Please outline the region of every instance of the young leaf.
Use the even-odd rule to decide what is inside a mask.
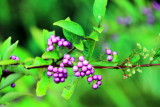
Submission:
[[[11,92],[7,93],[3,96],[0,98],[0,104],[6,104],[4,103],[9,102],[15,99],[20,97],[24,96],[28,95],[26,96],[31,96],[31,94],[27,93],[22,92],[24,93],[20,92]]]
[[[95,45],[95,41],[92,39],[88,39],[83,41],[84,45],[84,52],[83,50],[84,55],[87,59],[88,60],[89,60],[93,53]]]
[[[56,51],[48,51],[46,52],[42,55],[43,60],[44,59],[59,59],[59,53]]]
[[[19,63],[19,61],[14,60],[10,59],[8,60],[4,60],[0,61],[0,66],[5,65],[10,65]]]
[[[93,27],[94,30],[99,33],[103,33],[102,32],[104,28],[102,27]]]
[[[83,51],[84,50],[83,41],[81,40],[78,44],[74,43],[73,44],[76,48],[77,49]]]
[[[43,36],[44,42],[43,42],[46,49],[47,47],[47,40],[49,39],[51,35],[55,35],[55,31],[49,31],[44,29],[43,32]]]
[[[3,57],[4,61],[6,59],[10,59],[9,58],[15,50],[17,48],[18,42],[17,40],[16,42],[9,47],[6,51]]]
[[[8,38],[8,39],[4,41],[4,42],[0,48],[0,60],[2,60],[3,56],[6,52],[6,50],[10,47],[11,43],[11,37]]]
[[[132,63],[133,63],[137,62],[140,58],[140,55],[136,54],[130,59],[131,64]]]
[[[63,89],[63,90],[62,94],[61,94],[64,99],[65,97],[65,100],[69,100],[71,97],[75,89],[76,84],[77,85],[79,78],[75,78],[77,79],[75,80]]]
[[[26,75],[30,75],[34,76],[34,74],[27,69],[23,67],[25,66],[22,65],[12,65],[7,67],[8,70],[13,72],[22,74]]]
[[[66,39],[71,42],[74,43],[75,43],[79,42],[78,37],[79,36],[75,34],[68,31],[64,29],[63,28],[63,33]]]
[[[72,21],[66,20],[61,20],[56,22],[52,25],[56,25],[70,32],[79,36],[85,36],[84,32],[82,28],[79,24]]]
[[[36,95],[40,97],[46,95],[47,90],[49,87],[49,77],[47,77],[46,75],[44,76],[38,81],[36,89]]]
[[[13,74],[11,74],[4,79],[1,83],[0,86],[0,90],[10,85],[25,75],[17,73],[15,73]]]
[[[108,0],[95,0],[93,7],[93,13],[95,18],[98,23],[99,25],[102,20],[105,14],[106,8],[106,7]]]
[[[99,39],[98,40],[99,33],[95,31],[93,31],[89,36],[89,38],[94,39],[92,40],[98,41]]]

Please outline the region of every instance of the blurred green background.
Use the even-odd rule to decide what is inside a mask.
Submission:
[[[97,74],[103,74],[103,85],[97,90],[91,89],[91,84],[88,84],[85,79],[80,79],[79,83],[78,83],[74,93],[69,101],[64,100],[61,95],[63,88],[69,83],[70,79],[68,79],[66,83],[60,84],[51,83],[50,87],[45,97],[36,97],[35,92],[35,88],[37,80],[32,77],[26,76],[16,82],[16,87],[14,88],[8,87],[0,91],[1,95],[7,92],[12,92],[16,91],[23,92],[27,92],[33,94],[33,96],[28,96],[19,98],[11,102],[6,105],[0,105],[0,106],[15,107],[86,107],[90,106],[95,107],[141,107],[160,106],[160,83],[159,85],[160,77],[160,67],[145,67],[147,68],[142,68],[143,72],[141,74],[137,73],[131,77],[127,79],[123,79],[123,72],[120,70],[96,70]],[[42,33],[42,29],[55,30],[56,34],[62,37],[64,37],[60,28],[55,26],[53,26],[53,22],[67,18],[65,17],[70,17],[74,21],[78,23],[83,27],[86,34],[89,35],[93,29],[92,26],[97,26],[95,20],[93,16],[92,8],[94,0],[0,0],[0,44],[7,38],[10,36],[12,37],[12,42],[19,40],[19,46],[14,54],[20,57],[22,61],[26,58],[31,57],[41,56],[43,53],[38,42],[35,41],[40,37]],[[108,47],[115,51],[116,51],[120,54],[118,56],[121,62],[130,55],[136,46],[136,43],[140,43],[140,44],[148,49],[157,49],[160,45],[160,41],[158,41],[160,34],[160,8],[156,9],[153,5],[154,1],[150,0],[109,0],[108,3],[105,17],[102,23],[104,30],[101,36],[99,37],[100,41],[96,45],[95,51],[92,59],[99,57],[100,53],[104,53],[104,48]],[[36,73],[38,71],[34,70],[32,71]],[[142,61],[141,63],[146,63]],[[145,13],[147,10],[147,14]]]

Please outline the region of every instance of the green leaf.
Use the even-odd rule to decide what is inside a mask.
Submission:
[[[99,39],[98,40],[99,33],[94,31],[89,35],[89,38],[94,39],[92,40],[98,41]]]
[[[66,20],[61,20],[56,22],[52,25],[56,25],[70,32],[79,36],[85,36],[84,32],[82,28],[79,24],[72,21]]]
[[[49,77],[45,76],[44,76],[38,81],[36,89],[36,95],[41,97],[42,96],[46,95],[47,90],[49,87]]]
[[[10,59],[8,60],[4,60],[0,61],[0,65],[2,66],[3,65],[10,65],[19,63],[21,61],[18,61]]]
[[[99,24],[100,24],[102,20],[105,15],[106,7],[108,0],[95,0],[93,7],[93,13],[95,18],[98,23]]]
[[[3,59],[9,59],[9,58],[15,50],[17,48],[18,42],[17,40],[16,42],[9,47],[6,51],[3,57]]]
[[[74,43],[73,44],[76,48],[77,49],[83,51],[84,50],[83,41],[81,40],[78,44]]]
[[[90,63],[94,66],[115,66],[119,63],[109,62],[99,61],[101,62],[92,62]]]
[[[65,97],[65,100],[69,100],[71,97],[75,89],[75,87],[77,84],[79,80],[79,78],[75,78],[77,79],[75,80],[63,89],[63,90],[62,94],[61,94],[64,99]]]
[[[8,70],[13,72],[22,74],[26,75],[30,75],[34,76],[34,74],[32,72],[25,68],[24,67],[23,65],[12,65],[7,67]]]
[[[60,57],[59,58],[59,53],[56,51],[48,51],[46,52],[42,55],[43,60],[44,59],[59,59]]]
[[[43,66],[52,64],[53,61],[51,60],[45,60],[39,57],[36,57],[33,63],[34,64],[29,65],[25,65],[26,69],[27,68],[38,66]]]
[[[102,32],[104,28],[102,27],[93,27],[94,30],[99,33],[103,33]]]
[[[83,41],[84,45],[84,52],[83,50],[84,55],[87,59],[88,60],[89,60],[93,53],[95,45],[95,40],[92,39],[88,39]]]
[[[44,43],[43,40],[43,35],[42,30],[41,30],[36,27],[30,27],[30,31],[33,39],[41,49],[41,50],[45,51],[45,45],[42,43]]]
[[[45,48],[46,49],[48,45],[47,46],[47,41],[50,37],[51,35],[55,35],[55,31],[49,31],[44,29],[43,31],[43,35],[44,43],[43,41]]]
[[[8,39],[4,41],[4,42],[0,48],[0,60],[4,59],[3,58],[4,53],[5,54],[7,49],[10,47],[11,43],[11,37],[8,38]]]
[[[74,43],[75,43],[79,42],[78,37],[79,36],[75,34],[68,31],[64,29],[63,28],[63,33],[66,39],[71,42]]]
[[[15,99],[20,97],[24,96],[28,95],[26,96],[31,96],[31,94],[27,93],[22,92],[24,93],[20,92],[11,92],[7,93],[3,96],[0,98],[0,104],[6,104],[4,103],[9,102]]]
[[[132,63],[133,63],[137,62],[140,58],[140,55],[136,54],[130,59],[131,64]]]
[[[24,76],[23,74],[15,73],[13,74],[11,74],[4,79],[1,83],[0,86],[0,90],[10,85],[16,81]]]

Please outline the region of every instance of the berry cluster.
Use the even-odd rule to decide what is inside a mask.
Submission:
[[[155,18],[152,12],[151,8],[143,8],[143,14],[146,16],[147,20],[148,25],[149,24],[153,24],[155,20]]]
[[[130,17],[118,17],[117,20],[118,24],[123,25],[127,25],[131,24],[132,21]]]
[[[55,48],[53,44],[58,44],[59,47],[64,46],[65,47],[69,47],[67,48],[72,49],[72,44],[66,40],[62,38],[58,37],[60,36],[51,35],[47,42],[48,46],[46,50],[49,51],[55,50],[53,49]]]
[[[93,90],[94,89],[97,89],[102,83],[101,79],[102,81],[102,76],[100,75],[93,75],[92,77],[88,77],[87,80],[89,82],[97,81],[96,82],[96,83],[92,85]]]
[[[67,65],[72,65],[73,61],[75,61],[75,58],[70,56],[69,54],[65,54],[61,63],[60,62],[60,67],[69,66]]]
[[[52,76],[54,79],[55,84],[56,83],[65,82],[65,80],[68,76],[67,69],[66,69],[62,67],[54,67],[51,65],[49,65],[48,68],[47,74],[48,76]]]
[[[113,59],[114,54],[115,55],[119,55],[118,54],[115,50],[113,53],[111,49],[106,49],[106,54],[108,55],[107,58],[108,61],[112,61]]]
[[[94,73],[94,69],[91,64],[89,64],[87,60],[85,60],[83,56],[80,56],[78,59],[79,61],[76,66],[73,66],[73,70],[75,73],[73,74],[77,77],[79,77],[82,76],[80,77],[88,76]]]
[[[17,60],[17,61],[21,59],[20,58],[16,56],[10,56],[10,59]]]

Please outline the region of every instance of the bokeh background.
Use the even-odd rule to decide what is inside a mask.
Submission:
[[[8,87],[2,90],[0,90],[0,94],[13,91],[26,92],[33,94],[33,96],[27,96],[19,98],[11,102],[6,105],[0,105],[6,107],[78,107],[89,107],[87,106],[97,107],[151,107],[149,106],[156,107],[160,106],[160,67],[149,67],[145,68],[142,68],[143,72],[141,73],[137,73],[131,77],[127,79],[123,79],[123,72],[120,70],[96,70],[96,72],[103,75],[103,85],[97,90],[91,89],[91,85],[87,83],[84,79],[81,79],[77,85],[74,93],[69,101],[64,100],[64,99],[61,95],[63,89],[69,82],[69,81],[63,84],[59,84],[51,83],[50,87],[45,97],[36,97],[35,92],[35,88],[37,80],[36,78],[26,76],[16,82],[16,87],[14,88]],[[93,29],[93,26],[97,26],[96,22],[93,16],[92,8],[94,0],[0,0],[0,44],[7,38],[10,36],[12,37],[12,43],[19,39],[19,46],[14,54],[20,57],[22,61],[26,58],[31,57],[41,56],[43,52],[39,45],[36,41],[40,37],[42,33],[42,29],[55,30],[56,34],[64,38],[62,31],[59,27],[53,26],[53,22],[64,19],[69,17],[74,21],[78,23],[83,27],[86,34],[89,35]],[[104,49],[108,47],[115,51],[119,53],[118,57],[121,62],[130,55],[136,46],[137,42],[148,49],[157,49],[160,45],[160,41],[158,41],[160,34],[160,2],[158,5],[158,1],[148,0],[109,0],[108,3],[105,17],[102,23],[104,30],[102,34],[99,38],[100,40],[96,45],[95,51],[93,57],[93,59],[98,57],[101,53],[104,53]],[[146,63],[142,61],[141,63]]]

